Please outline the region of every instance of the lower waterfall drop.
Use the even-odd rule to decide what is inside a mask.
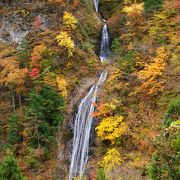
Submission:
[[[100,76],[98,83],[92,86],[89,92],[82,100],[78,108],[78,112],[75,120],[74,129],[73,148],[71,160],[71,162],[69,174],[69,180],[71,180],[74,178],[72,177],[81,176],[84,174],[85,166],[88,160],[89,141],[90,137],[91,125],[92,125],[93,117],[92,113],[93,113],[95,108],[94,105],[97,99],[97,95],[99,87],[102,86],[107,77],[107,71],[103,71]]]

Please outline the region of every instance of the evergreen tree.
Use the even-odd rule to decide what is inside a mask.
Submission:
[[[63,119],[64,106],[64,102],[63,97],[58,94],[54,89],[46,86],[42,88],[38,93],[34,89],[29,95],[28,104],[26,110],[27,116],[28,116],[30,120],[30,124],[32,132],[32,136],[31,141],[32,139],[32,145],[36,147],[43,146],[47,146],[53,142],[54,142],[54,136],[57,130],[58,123],[62,123]]]
[[[11,145],[15,145],[16,144],[20,141],[20,137],[19,133],[20,125],[19,121],[16,115],[12,115],[9,119],[7,131],[7,143]]]
[[[22,173],[20,169],[17,161],[15,157],[11,154],[7,155],[6,155],[3,161],[0,165],[0,179],[3,180],[25,180],[25,178]]]
[[[159,8],[159,6],[160,8],[163,2],[163,0],[144,0],[144,6],[146,11]]]

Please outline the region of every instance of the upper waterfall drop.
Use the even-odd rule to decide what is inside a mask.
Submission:
[[[105,62],[104,61],[109,59],[110,52],[109,47],[109,41],[110,41],[108,29],[107,23],[105,23],[102,31],[102,36],[100,37],[102,37],[101,41],[100,52],[99,57],[101,61],[101,62]]]
[[[99,10],[99,0],[94,0],[94,4],[96,12],[100,11]]]

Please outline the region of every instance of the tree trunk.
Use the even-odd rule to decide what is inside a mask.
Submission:
[[[21,111],[22,108],[22,104],[21,97],[20,93],[18,96],[19,100],[19,105]]]
[[[16,110],[15,101],[14,92],[10,93],[12,94],[12,99],[13,111],[15,114]]]

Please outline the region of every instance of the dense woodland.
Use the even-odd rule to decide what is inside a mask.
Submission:
[[[64,180],[68,179],[71,146],[73,135],[73,125],[78,105],[92,84],[97,81],[97,77],[103,69],[108,69],[108,77],[100,91],[98,101],[93,105],[97,108],[92,115],[94,123],[90,142],[89,159],[86,172],[81,179],[100,180],[141,180],[145,179],[160,180],[180,180],[180,87],[179,32],[180,17],[179,12],[180,0],[100,0],[100,8],[99,13],[95,13],[93,0],[34,0],[30,1],[16,0],[0,0],[0,180],[44,180],[57,179]],[[110,54],[110,63],[101,63],[98,56],[103,24],[101,17],[107,20],[111,41]],[[20,33],[27,32],[21,41],[11,40],[12,31],[18,29]],[[7,31],[10,26],[11,31]]]

